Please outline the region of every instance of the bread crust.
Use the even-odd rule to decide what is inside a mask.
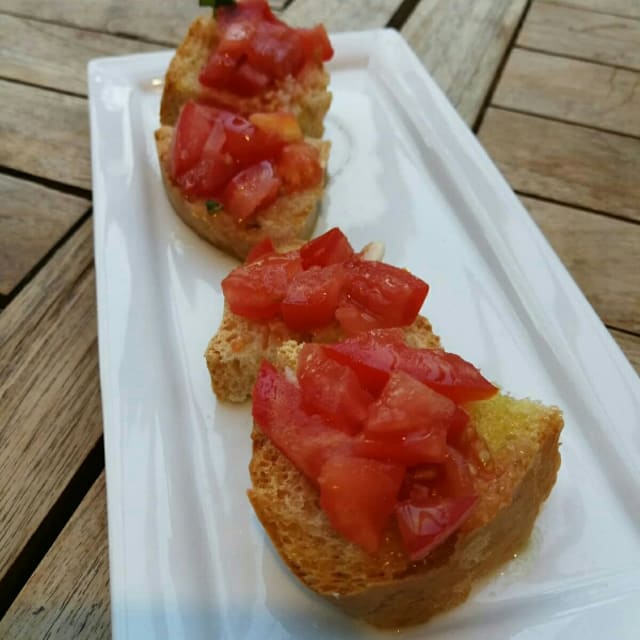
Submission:
[[[313,231],[319,210],[319,203],[323,193],[325,178],[317,187],[279,197],[272,205],[262,210],[246,224],[240,224],[223,209],[212,214],[208,212],[205,200],[187,200],[179,188],[172,182],[170,174],[171,150],[173,127],[163,126],[154,133],[164,186],[172,206],[181,219],[202,237],[215,246],[243,260],[247,255],[251,248],[264,239],[271,238],[276,246],[294,239],[307,239]],[[320,163],[326,175],[326,169],[330,147],[330,142],[308,138],[306,142],[317,148],[320,153]]]
[[[185,38],[178,48],[170,64],[166,75],[160,110],[161,124],[173,126],[177,120],[180,109],[185,102],[192,99],[237,112],[243,115],[259,112],[288,111],[294,114],[306,136],[320,138],[323,133],[323,120],[330,106],[332,96],[328,90],[329,76],[322,66],[307,66],[294,78],[290,76],[277,81],[260,95],[247,98],[240,97],[228,91],[212,89],[201,85],[198,79],[199,73],[219,39],[215,19],[211,16],[201,16],[192,23]]]
[[[397,528],[390,524],[378,554],[370,555],[345,539],[333,529],[319,504],[319,492],[271,442],[255,424],[253,429],[253,453],[249,469],[252,482],[248,495],[258,517],[284,561],[305,585],[351,615],[384,629],[417,624],[464,601],[477,581],[511,558],[525,545],[541,506],[554,484],[560,462],[558,443],[563,423],[560,410],[527,400],[516,400],[503,394],[492,399],[466,405],[473,423],[486,440],[497,468],[497,477],[490,479],[475,478],[475,489],[480,498],[472,515],[458,531],[422,561],[412,564],[403,552]],[[275,358],[281,367],[291,366],[298,350],[285,345]]]

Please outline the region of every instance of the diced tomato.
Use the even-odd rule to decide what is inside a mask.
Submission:
[[[238,57],[234,54],[222,51],[214,51],[200,71],[198,78],[200,83],[206,86],[213,87],[220,85],[226,84],[231,81],[234,74],[239,63]]]
[[[187,197],[207,198],[211,197],[216,198],[220,191],[234,175],[236,169],[232,161],[223,155],[215,157],[203,158],[193,167],[182,174],[173,179]]]
[[[375,319],[375,324],[367,328],[382,327],[407,326],[414,321],[426,297],[429,288],[426,283],[405,270],[378,261],[353,260],[345,265],[347,269],[346,302],[362,310]],[[350,322],[343,316],[337,316],[344,328],[349,331]]]
[[[380,318],[374,315],[361,305],[346,297],[341,301],[335,315],[338,322],[346,335],[353,336],[374,330],[383,326]]]
[[[437,432],[419,432],[391,440],[376,438],[368,438],[363,434],[355,439],[353,446],[354,455],[375,459],[395,462],[410,467],[427,463],[441,463],[444,458],[441,437]]]
[[[250,64],[270,77],[277,78],[282,78],[288,75],[295,75],[304,63],[304,52],[300,45],[300,39],[296,31],[283,23],[266,22],[265,21],[257,24],[256,32],[247,51],[247,58]]]
[[[254,215],[258,210],[266,207],[276,200],[281,182],[280,179],[276,176],[271,163],[265,160],[255,165],[252,165],[238,173],[231,179],[225,188],[221,198],[226,210],[240,222],[244,221]]]
[[[404,344],[382,343],[376,340],[375,334],[365,334],[339,343],[324,346],[330,356],[352,367],[365,387],[377,395],[386,382],[391,371],[395,369],[404,371],[427,386],[457,403],[485,399],[495,395],[497,388],[485,379],[476,367],[454,354],[434,349],[413,349]]]
[[[293,192],[315,187],[322,182],[324,171],[320,163],[318,149],[304,142],[289,144],[283,147],[276,165],[277,172],[289,192]]]
[[[270,237],[267,237],[253,247],[249,252],[245,260],[245,264],[250,264],[259,260],[267,256],[275,253],[275,248]]]
[[[319,345],[307,344],[302,349],[299,357],[297,373],[305,407],[311,412],[320,414],[330,421],[334,426],[351,434],[357,433],[367,415],[368,408],[373,398],[360,384],[355,374],[349,367],[342,365],[326,356]]]
[[[378,399],[371,405],[364,427],[364,436],[382,439],[393,439],[415,433],[431,433],[438,438],[443,458],[445,454],[447,431],[457,406],[450,400],[422,384],[406,373],[397,370],[392,372]]]
[[[447,441],[450,443],[455,443],[461,435],[469,422],[469,415],[465,410],[458,406],[456,406],[456,410],[451,422],[447,435]]]
[[[344,278],[344,274],[340,265],[332,265],[326,268],[314,267],[298,274],[291,283],[281,306],[281,314],[286,325],[293,330],[302,331],[307,331],[329,325],[334,319],[334,315],[341,294]]]
[[[333,57],[334,52],[326,30],[324,25],[317,25],[316,27],[308,29],[299,29],[298,34],[300,38],[301,46],[306,59],[314,62],[327,61]]]
[[[223,150],[231,155],[240,168],[274,157],[280,152],[285,143],[283,139],[257,128],[251,121],[235,113],[220,110],[219,118],[223,124],[225,135]]]
[[[384,530],[395,507],[397,495],[405,472],[402,466],[368,459],[344,456],[335,456],[328,459],[323,466],[318,481],[320,488],[320,502],[330,521],[337,531],[369,553],[375,553],[380,545]]]
[[[318,266],[323,267],[331,264],[344,262],[352,257],[354,254],[353,248],[344,234],[339,228],[335,227],[320,236],[306,243],[300,250],[303,268],[307,269],[313,266]]]
[[[207,108],[189,100],[182,108],[176,124],[173,142],[172,155],[172,176],[177,177],[196,165],[201,156],[202,150],[211,130],[212,124],[212,118]]]
[[[350,451],[352,439],[348,434],[332,427],[319,415],[309,415],[302,407],[302,397],[300,389],[294,384],[290,382],[269,363],[264,361],[260,369],[253,391],[253,402],[252,406],[253,418],[262,430],[292,463],[310,479],[316,482],[326,461],[333,457]]]
[[[411,561],[419,561],[428,555],[430,551],[443,542],[462,525],[465,520],[471,513],[477,501],[477,496],[467,496],[456,498],[439,498],[401,501],[396,508],[396,516],[404,547]]]
[[[255,113],[249,116],[249,121],[259,129],[266,133],[274,136],[287,143],[293,143],[303,140],[303,133],[297,120],[293,114],[288,112],[275,112],[273,113]]]
[[[285,297],[290,281],[302,270],[301,263],[297,251],[290,254],[277,254],[265,257],[259,261],[236,268],[223,280],[221,285],[226,302],[233,313],[254,320],[266,320],[274,317],[279,313],[281,300]]]

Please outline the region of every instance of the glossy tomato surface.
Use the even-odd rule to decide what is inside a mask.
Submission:
[[[354,253],[353,248],[344,234],[339,228],[335,227],[320,236],[307,242],[300,250],[303,268],[307,269],[313,266],[323,267],[337,263],[342,263],[353,257]]]
[[[281,183],[280,179],[277,175],[271,162],[265,160],[248,167],[237,173],[227,184],[221,196],[221,200],[227,212],[241,223],[253,215],[257,210],[268,206],[276,200]]]

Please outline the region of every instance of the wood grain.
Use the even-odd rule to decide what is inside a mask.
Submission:
[[[479,133],[480,139],[513,188],[524,193],[564,203],[598,210],[640,221],[640,140],[523,114],[489,108]]]
[[[102,428],[98,373],[95,307],[95,285],[92,264],[92,225],[87,220],[0,315],[0,485],[3,491],[0,506],[0,576],[3,576],[100,437]]]
[[[451,0],[444,2],[437,0],[421,0],[402,29],[403,34],[418,56],[465,120],[471,124],[476,120],[492,82],[526,5],[525,0],[475,0],[472,4],[465,0]]]
[[[640,2],[637,0],[545,0],[551,4],[555,4],[609,14],[633,18],[640,18]]]
[[[533,217],[602,320],[609,326],[640,334],[640,225],[531,198],[523,197],[522,201]]]
[[[517,40],[518,45],[554,53],[640,70],[640,20],[614,16],[538,1],[533,4]]]
[[[87,93],[86,71],[88,62],[91,58],[116,55],[123,55],[158,50],[161,46],[98,33],[0,14],[0,40],[3,46],[3,54],[0,58],[0,77],[84,95]]]
[[[2,98],[2,108],[0,112],[0,165],[45,178],[88,189],[91,184],[88,113],[86,100],[37,88],[0,80],[0,94]]]
[[[640,335],[629,334],[615,330],[610,329],[610,332],[636,371],[640,376]]]
[[[515,48],[510,55],[492,100],[495,105],[561,119],[577,123],[640,137],[640,73],[582,61]]]
[[[46,254],[72,225],[88,208],[90,204],[86,199],[66,194],[23,180],[0,174],[0,201],[4,204],[0,210],[0,293],[8,295],[22,279]]]
[[[89,492],[19,595],[0,622],[0,638],[73,638],[79,640],[107,639],[111,637],[109,598],[108,552],[106,518],[106,493],[103,473]]]
[[[2,0],[2,10],[13,15],[41,20],[113,34],[139,38],[153,42],[174,45],[181,41],[189,25],[197,15],[211,11],[211,9],[199,8],[196,1],[156,0],[94,0],[87,2],[80,0],[57,0],[53,2],[43,2],[39,0]]]
[[[284,19],[293,26],[310,26],[322,22],[330,33],[351,30],[360,30],[381,27],[385,26],[398,7],[402,4],[402,0],[372,0],[368,2],[346,2],[342,0],[295,0],[283,12]]]

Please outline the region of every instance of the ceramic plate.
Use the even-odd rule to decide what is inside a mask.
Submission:
[[[635,638],[640,627],[640,383],[635,373],[480,145],[396,31],[383,30],[334,36],[336,56],[330,65],[333,103],[326,122],[326,135],[332,142],[328,187],[315,234],[338,224],[357,248],[374,238],[386,242],[386,261],[409,268],[432,286],[423,309],[449,350],[462,354],[514,396],[529,396],[563,408],[562,465],[556,486],[541,512],[528,548],[500,572],[478,587],[465,604],[425,625],[401,632],[407,638]],[[216,403],[202,355],[220,320],[223,304],[219,282],[237,262],[203,242],[175,216],[165,196],[154,146],[162,80],[172,52],[93,60],[89,68],[100,361],[106,458],[113,636],[119,640],[194,638],[264,639],[305,638],[372,638],[388,636],[345,616],[301,586],[278,558],[246,499],[250,450],[250,407]]]

